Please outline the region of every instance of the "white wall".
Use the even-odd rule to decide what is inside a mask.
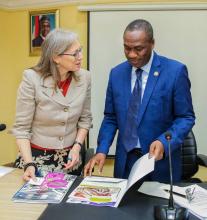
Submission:
[[[189,71],[189,75],[192,85],[192,93],[194,108],[197,117],[196,124],[193,129],[196,137],[199,153],[203,153],[207,154],[207,115],[207,55],[207,10],[164,10],[158,11],[149,10],[147,11],[99,11],[90,12],[90,31],[89,35],[90,45],[89,51],[90,59],[89,67],[92,74],[92,111],[94,119],[93,121],[94,127],[90,130],[89,140],[90,146],[96,148],[96,142],[100,125],[103,117],[105,94],[109,72],[112,67],[125,60],[123,49],[122,35],[126,25],[134,19],[141,18],[148,20],[152,25],[154,29],[155,45],[155,50],[160,54],[175,59],[179,60],[187,65]],[[115,145],[111,149],[110,154],[114,154]]]

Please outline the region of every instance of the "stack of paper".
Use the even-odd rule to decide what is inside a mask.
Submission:
[[[8,167],[0,166],[0,177],[1,177],[9,173],[14,170],[14,168]]]

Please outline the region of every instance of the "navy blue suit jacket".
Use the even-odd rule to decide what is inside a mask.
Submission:
[[[164,137],[164,133],[169,130],[172,134],[171,149],[172,154],[173,178],[175,182],[180,181],[181,175],[181,159],[180,155],[181,151],[180,147],[185,137],[194,124],[195,119],[190,90],[190,83],[186,66],[179,62],[156,54],[154,52],[154,57],[139,112],[138,119],[138,130],[139,138],[143,154],[148,153],[150,145],[154,140],[159,140],[163,143],[165,152],[165,158],[155,163],[155,170],[151,174],[152,180],[164,182],[169,182],[168,144]],[[131,93],[131,75],[132,67],[130,63],[127,61],[120,64],[111,70],[106,96],[105,105],[104,118],[99,132],[98,141],[97,153],[101,152],[107,154],[112,143],[117,130],[118,130],[118,138],[116,148],[114,174],[115,177],[123,178],[127,153],[123,145],[122,139],[126,123],[126,118],[129,101]]]

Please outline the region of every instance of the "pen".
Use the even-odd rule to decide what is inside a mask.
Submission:
[[[186,198],[186,195],[176,192],[173,191],[172,193],[175,195],[185,198]],[[164,189],[165,192],[170,193],[170,190]]]

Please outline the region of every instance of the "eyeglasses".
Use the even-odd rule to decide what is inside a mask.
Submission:
[[[76,59],[78,59],[78,58],[80,54],[81,52],[82,54],[83,48],[81,47],[78,49],[73,53],[63,53],[58,55],[65,55],[72,56]]]

